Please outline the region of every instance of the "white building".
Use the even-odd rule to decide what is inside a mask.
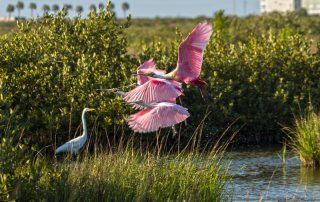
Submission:
[[[320,14],[320,0],[301,0],[301,7],[306,9],[308,14],[312,15],[315,14]]]
[[[308,14],[312,15],[316,14],[320,15],[320,0],[260,0],[260,9],[261,13],[264,13],[276,11],[281,12],[294,11],[301,8],[305,8],[306,9]]]
[[[275,11],[282,12],[293,11],[300,8],[300,0],[260,0],[260,7],[261,13],[271,12]]]

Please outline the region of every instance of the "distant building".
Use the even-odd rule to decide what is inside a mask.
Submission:
[[[302,8],[306,9],[307,13],[311,15],[318,14],[320,14],[320,0],[260,0],[260,9],[261,13],[264,13],[276,11],[281,12],[294,11],[299,9]]]
[[[15,17],[0,17],[0,22],[12,22],[16,20]]]
[[[276,11],[281,12],[294,11],[300,8],[301,6],[301,0],[261,0],[260,3],[260,7],[261,13],[264,13]]]
[[[301,7],[306,9],[308,14],[312,15],[317,14],[319,15],[320,13],[320,0],[301,0]]]

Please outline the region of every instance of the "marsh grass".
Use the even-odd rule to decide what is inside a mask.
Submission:
[[[158,157],[151,153],[142,154],[131,151],[124,151],[122,152],[101,154],[95,157],[87,157],[82,161],[69,164],[62,164],[59,169],[64,170],[68,170],[68,177],[66,181],[68,193],[66,197],[69,199],[83,201],[175,201],[215,201],[226,200],[226,194],[224,189],[227,182],[226,170],[221,167],[216,159],[208,156],[188,154],[189,155],[173,156],[166,155]],[[56,196],[61,196],[58,192]]]
[[[75,162],[68,154],[57,158],[48,158],[38,151],[28,154],[26,146],[8,146],[15,144],[10,140],[2,141],[0,152],[0,157],[9,157],[1,163],[2,168],[6,168],[0,175],[0,200],[19,200],[68,201],[227,201],[230,195],[226,189],[231,177],[227,173],[228,165],[221,163],[225,149],[229,142],[223,144],[217,141],[215,145],[206,145],[207,149],[200,147],[202,130],[207,114],[192,135],[188,144],[178,150],[167,148],[168,137],[173,134],[167,129],[155,134],[142,134],[156,136],[156,140],[149,144],[141,143],[135,140],[141,138],[136,134],[130,134],[129,139],[127,134],[123,133],[122,125],[114,129],[118,131],[119,136],[116,140],[108,139],[104,148],[98,145],[91,145],[104,134],[93,124],[87,147],[83,149]],[[10,156],[14,157],[14,162],[10,161]],[[88,148],[94,146],[94,151]],[[178,136],[184,135],[179,132]]]
[[[294,124],[295,124],[294,128],[284,127],[284,131],[289,132],[290,145],[299,156],[301,161],[305,167],[320,167],[320,115],[312,110],[311,107],[305,115],[296,116],[294,120]]]

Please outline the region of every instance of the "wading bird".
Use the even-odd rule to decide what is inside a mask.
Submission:
[[[83,133],[82,135],[71,140],[62,145],[55,150],[56,155],[57,154],[63,152],[71,152],[74,156],[75,157],[80,149],[81,148],[82,148],[85,143],[87,139],[87,130],[85,117],[85,113],[90,111],[94,111],[96,109],[90,108],[84,108],[82,112]]]
[[[150,77],[177,81],[192,85],[196,85],[199,87],[202,97],[203,95],[203,86],[207,83],[199,78],[201,70],[202,63],[204,50],[209,40],[212,33],[212,25],[206,22],[204,22],[197,25],[189,34],[180,45],[178,51],[178,59],[176,68],[172,71],[166,74],[160,74],[154,71],[143,73],[138,73],[138,75],[150,76]]]
[[[145,133],[149,132],[153,132],[158,130],[161,128],[172,127],[188,118],[190,115],[187,109],[181,106],[174,103],[164,102],[152,104],[148,104],[142,101],[136,101],[132,102],[146,108],[134,114],[129,116],[127,120],[129,127],[135,132]]]

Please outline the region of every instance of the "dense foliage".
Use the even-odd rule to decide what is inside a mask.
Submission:
[[[80,114],[83,108],[91,106],[97,109],[98,123],[105,127],[123,123],[128,108],[121,102],[121,98],[106,94],[95,89],[100,88],[110,88],[132,83],[131,76],[131,70],[135,63],[126,53],[126,40],[122,32],[128,25],[129,21],[122,23],[115,21],[113,14],[109,8],[105,11],[101,9],[99,13],[92,11],[86,19],[76,18],[72,20],[68,19],[65,11],[60,12],[57,16],[47,15],[40,19],[17,23],[20,31],[0,39],[0,104],[1,108],[0,121],[0,135],[8,131],[19,137],[23,132],[25,137],[30,138],[39,145],[46,145],[53,144],[56,135],[59,144],[62,136],[64,142],[68,138],[68,134],[73,136],[80,121]]]
[[[97,91],[94,89],[115,87],[133,83],[134,79],[131,75],[137,65],[152,57],[160,68],[170,70],[175,67],[177,58],[177,47],[193,26],[204,19],[175,19],[133,20],[134,25],[147,28],[143,29],[128,28],[130,20],[116,20],[112,11],[108,8],[97,13],[92,11],[86,19],[77,18],[73,19],[66,18],[66,13],[62,12],[56,16],[47,15],[40,19],[17,23],[19,31],[0,37],[0,105],[1,109],[0,120],[0,134],[11,134],[17,139],[28,138],[40,146],[58,144],[79,134],[80,114],[83,107],[90,106],[97,109],[97,114],[91,117],[89,128],[95,128],[97,133],[103,133],[110,137],[126,130],[124,120],[132,111],[116,96]],[[183,126],[182,137],[187,142],[192,133],[201,121],[205,112],[211,112],[205,124],[205,137],[219,136],[235,119],[234,130],[241,128],[242,138],[239,140],[261,142],[261,138],[273,141],[279,137],[279,124],[290,123],[294,113],[300,108],[304,109],[310,96],[317,106],[319,93],[320,60],[316,45],[309,42],[310,37],[319,36],[319,30],[311,24],[318,22],[319,18],[308,16],[300,16],[294,13],[284,15],[277,13],[261,16],[251,16],[240,18],[224,16],[222,12],[217,12],[212,22],[215,31],[205,52],[201,77],[208,82],[207,90],[213,99],[207,103],[203,101],[196,88],[186,88],[183,102],[189,109],[192,115],[188,121],[188,126]],[[156,33],[152,32],[153,21],[159,26],[157,30],[163,30],[165,26],[171,29],[162,32],[158,31],[159,38],[150,37]],[[127,49],[134,50],[135,58],[127,53]],[[180,23],[186,25],[177,30],[174,35],[175,26],[180,27]],[[131,49],[138,45],[140,50]],[[131,43],[127,44],[127,36]]]

